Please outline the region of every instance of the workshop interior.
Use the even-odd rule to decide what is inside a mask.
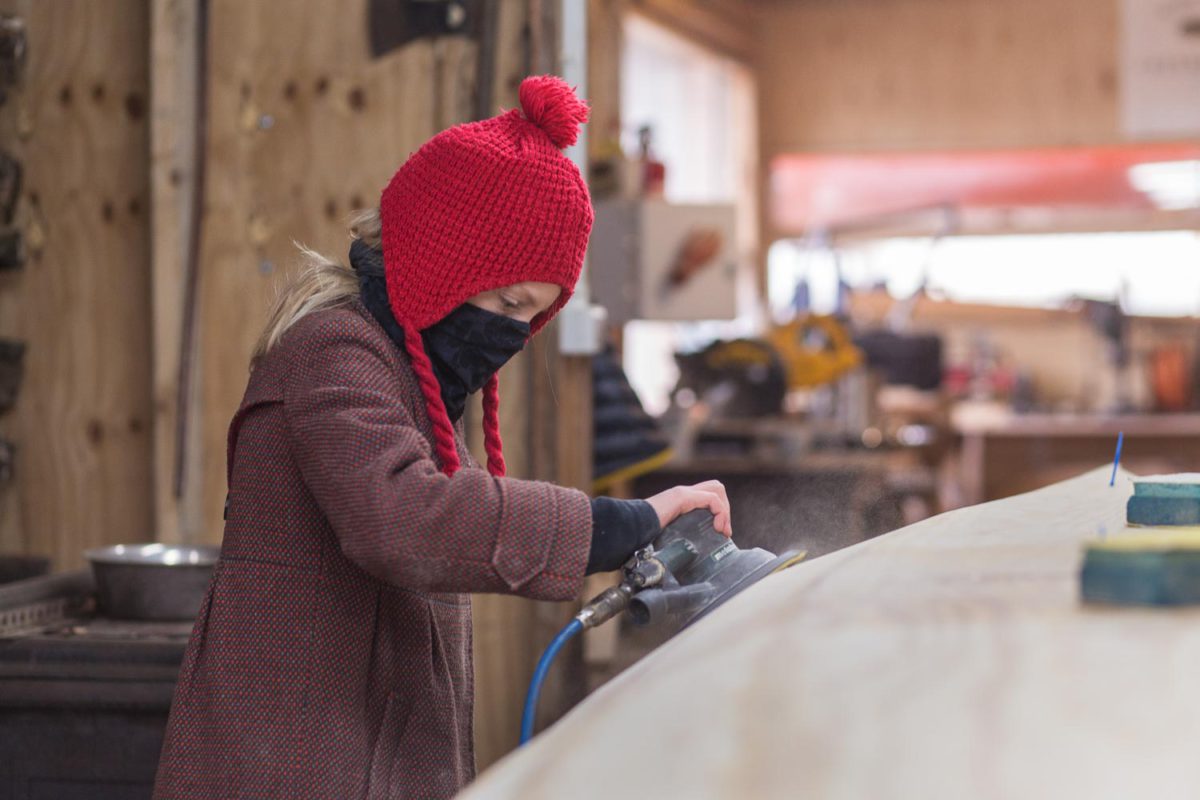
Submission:
[[[271,306],[310,252],[344,255],[352,219],[377,205],[394,170],[439,132],[506,112],[531,117],[524,79],[558,75],[589,107],[577,139],[561,149],[584,181],[594,215],[579,283],[556,316],[497,374],[506,479],[541,481],[627,502],[716,479],[728,494],[731,539],[704,508],[675,517],[616,570],[588,575],[575,601],[552,602],[488,593],[473,594],[473,779],[463,798],[609,797],[626,792],[665,798],[1195,797],[1200,785],[1194,749],[1200,726],[1200,328],[1200,0],[0,0],[0,798],[166,798],[153,789],[181,665],[222,555],[233,444],[230,431]],[[469,396],[459,431],[478,464],[493,463],[494,394]]]

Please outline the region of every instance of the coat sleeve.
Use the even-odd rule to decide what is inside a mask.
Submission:
[[[482,469],[465,467],[449,478],[438,469],[431,445],[416,425],[397,371],[397,362],[381,349],[391,343],[371,335],[365,318],[350,312],[320,315],[324,320],[303,320],[294,347],[288,348],[283,398],[289,441],[304,482],[330,523],[345,555],[371,574],[393,585],[429,591],[510,593],[537,599],[563,600],[575,597],[581,588],[591,537],[590,503],[585,493],[547,483],[494,477]]]

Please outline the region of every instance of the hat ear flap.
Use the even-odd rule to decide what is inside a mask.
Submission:
[[[498,376],[493,374],[483,388],[483,425],[489,472],[495,477],[504,477],[506,473],[506,466],[502,451],[502,443],[499,425],[499,403]]]
[[[455,441],[455,433],[445,408],[441,395],[440,385],[424,347],[420,334],[410,322],[403,323],[405,348],[425,399],[427,412],[434,430],[435,446],[442,470],[446,475],[451,476],[459,470],[461,466]]]

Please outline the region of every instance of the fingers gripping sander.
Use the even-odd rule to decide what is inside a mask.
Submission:
[[[585,628],[596,627],[628,609],[632,621],[638,625],[664,626],[677,630],[688,626],[737,594],[768,575],[794,565],[804,558],[804,552],[790,551],[778,556],[760,548],[739,549],[732,541],[716,531],[712,514],[707,509],[699,509],[683,515],[666,527],[650,546],[636,553],[622,568],[622,580],[593,598],[548,646],[537,666],[527,694],[521,732],[522,745],[532,737],[540,688],[555,655],[570,638]]]
[[[665,528],[649,547],[635,554],[622,569],[623,578],[620,583],[604,591],[585,606],[576,617],[585,628],[598,626],[627,608],[635,625],[665,625],[681,629],[710,612],[736,594],[770,574],[803,560],[804,552],[790,551],[778,556],[760,548],[740,549],[732,541],[715,530],[713,516],[704,508],[684,514]]]

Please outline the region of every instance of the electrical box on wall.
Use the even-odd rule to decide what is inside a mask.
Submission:
[[[589,270],[593,300],[607,308],[609,319],[619,323],[637,319],[675,321],[732,319],[736,314],[737,252],[735,234],[735,208],[731,205],[678,205],[659,200],[616,200],[597,203],[589,253]]]

